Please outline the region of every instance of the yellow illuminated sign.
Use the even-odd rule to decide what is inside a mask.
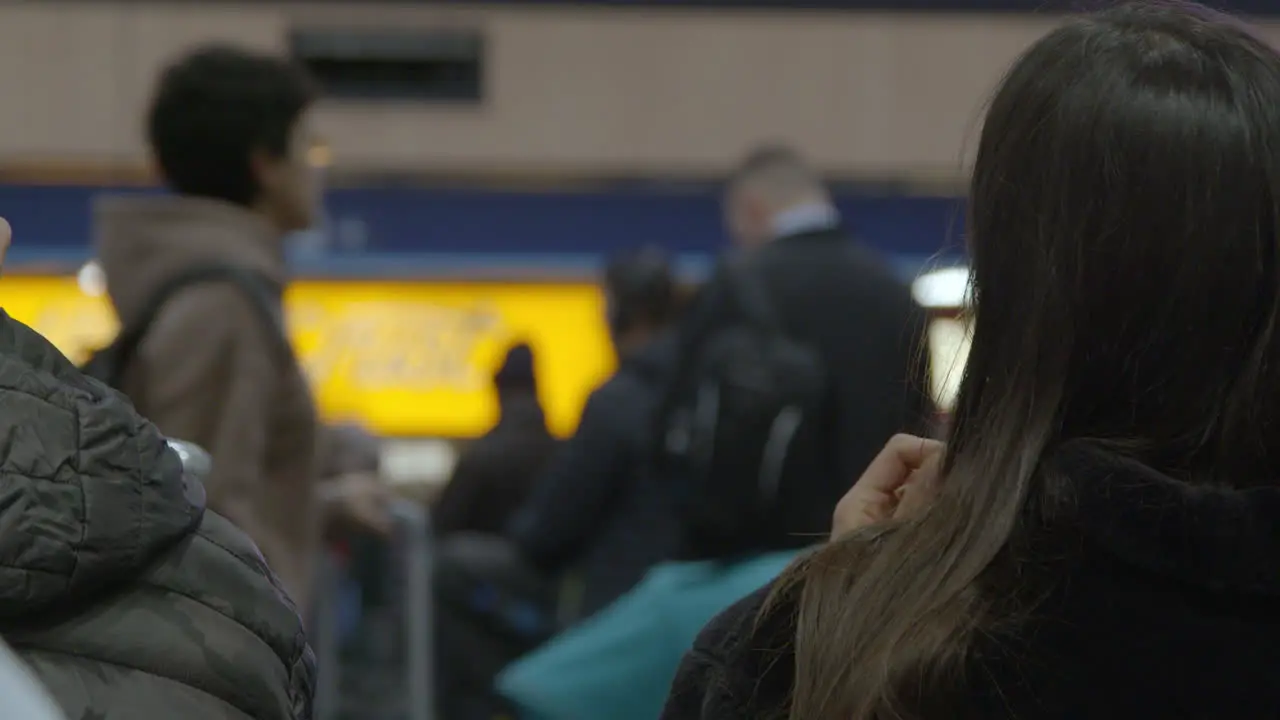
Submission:
[[[490,378],[512,342],[527,341],[534,347],[541,395],[551,429],[559,435],[571,434],[588,393],[612,371],[613,359],[602,317],[602,298],[594,284],[445,282],[300,281],[293,284],[287,298],[287,317],[293,343],[310,377],[321,412],[330,420],[358,421],[385,435],[475,437],[491,427],[498,413]],[[93,348],[104,346],[117,331],[116,319],[106,298],[86,296],[74,278],[15,276],[0,281],[0,304],[9,314],[40,331],[73,360],[80,363]]]

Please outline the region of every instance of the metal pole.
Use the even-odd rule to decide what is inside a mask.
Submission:
[[[391,507],[403,537],[406,566],[405,628],[408,641],[406,651],[406,671],[408,675],[409,720],[434,720],[434,613],[431,583],[433,554],[431,528],[428,514],[422,507],[410,501],[396,501]]]
[[[311,634],[318,670],[314,720],[337,720],[341,705],[341,681],[339,606],[338,597],[341,573],[332,555],[325,550],[320,557],[317,588]]]

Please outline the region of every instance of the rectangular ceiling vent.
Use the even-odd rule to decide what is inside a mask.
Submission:
[[[296,30],[290,34],[290,47],[294,56],[309,69],[322,85],[328,97],[338,99],[431,102],[475,104],[483,99],[484,37],[476,30],[342,30]]]

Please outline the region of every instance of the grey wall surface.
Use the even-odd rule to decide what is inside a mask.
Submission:
[[[959,177],[973,146],[984,102],[1010,60],[1057,21],[1047,16],[784,12],[754,13],[493,6],[431,6],[377,3],[150,3],[149,2],[0,3],[0,167],[27,162],[145,162],[139,119],[156,72],[169,59],[197,42],[224,40],[283,50],[289,30],[302,27],[465,27],[482,29],[488,40],[487,98],[474,107],[385,103],[330,103],[318,112],[340,167],[368,169],[491,172],[551,171],[571,174],[719,172],[749,145],[765,139],[787,139],[805,150],[829,171],[854,177],[943,180]]]

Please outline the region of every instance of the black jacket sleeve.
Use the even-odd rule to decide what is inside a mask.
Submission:
[[[791,650],[794,633],[794,605],[786,604],[774,608],[762,619],[760,615],[772,588],[766,587],[743,599],[720,614],[704,628],[678,669],[661,720],[738,720],[744,718],[787,717],[784,709],[789,701],[794,671],[794,656]]]
[[[558,453],[536,484],[528,501],[513,519],[508,534],[523,556],[542,571],[551,574],[560,573],[582,553],[608,507],[620,491],[620,484],[629,479],[626,448],[629,433],[636,431],[626,421],[626,414],[614,404],[621,399],[607,384],[591,395],[586,404],[576,434]]]

